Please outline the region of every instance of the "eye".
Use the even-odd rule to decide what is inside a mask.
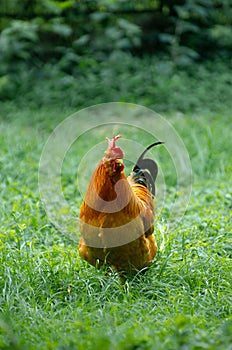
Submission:
[[[111,157],[109,153],[105,153],[104,157],[107,159],[110,159]]]

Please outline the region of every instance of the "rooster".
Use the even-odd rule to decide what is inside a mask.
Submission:
[[[79,252],[82,258],[92,265],[99,268],[105,264],[110,266],[118,272],[124,274],[133,274],[151,265],[157,251],[157,246],[155,238],[153,234],[154,228],[154,221],[155,211],[153,197],[155,194],[155,181],[157,176],[158,170],[157,164],[151,159],[144,159],[145,153],[154,146],[164,142],[156,142],[147,147],[141,155],[135,165],[130,175],[127,178],[124,171],[123,159],[124,155],[122,149],[116,146],[116,142],[122,135],[117,135],[111,140],[107,137],[108,147],[93,174],[80,209],[80,227],[81,239],[79,245]]]

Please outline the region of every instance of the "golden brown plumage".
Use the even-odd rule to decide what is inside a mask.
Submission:
[[[108,148],[95,170],[90,181],[87,191],[80,209],[80,230],[82,237],[79,244],[79,252],[83,259],[95,266],[100,267],[105,263],[111,266],[117,271],[126,273],[135,272],[151,264],[157,252],[157,247],[155,239],[153,235],[154,227],[153,225],[155,212],[153,198],[150,189],[154,194],[154,181],[157,174],[157,167],[156,163],[148,159],[143,160],[144,151],[129,177],[127,178],[124,171],[124,166],[122,161],[123,155],[122,149],[116,146],[116,141],[120,136],[120,134],[111,140],[107,139],[108,143]],[[153,176],[147,172],[142,170],[141,166],[145,162],[153,162]],[[153,143],[148,149],[155,145]]]

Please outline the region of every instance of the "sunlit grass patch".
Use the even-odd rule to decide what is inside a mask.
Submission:
[[[140,273],[123,284],[113,271],[97,270],[81,260],[77,253],[78,238],[59,231],[50,223],[39,197],[38,184],[38,165],[43,146],[52,129],[67,115],[62,112],[45,108],[39,111],[19,111],[16,106],[9,112],[17,115],[17,120],[2,118],[0,139],[1,155],[0,250],[0,285],[1,295],[0,348],[5,349],[131,349],[229,349],[232,341],[231,294],[231,259],[232,243],[231,220],[231,132],[228,126],[229,116],[205,114],[197,118],[190,114],[182,115],[173,114],[167,117],[179,133],[187,148],[192,162],[194,179],[191,198],[185,215],[177,226],[169,221],[169,212],[173,199],[181,194],[175,186],[171,171],[166,180],[167,192],[163,210],[158,214],[155,232],[159,247],[159,251],[152,267],[144,274]],[[73,213],[78,214],[81,197],[76,188],[75,158],[66,163],[63,181],[63,187],[66,197],[72,204]],[[80,153],[84,153],[86,144],[80,144]],[[47,118],[52,113],[52,119]]]

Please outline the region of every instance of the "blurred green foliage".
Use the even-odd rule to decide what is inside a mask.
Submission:
[[[32,79],[38,80],[45,76],[54,74],[58,77],[66,74],[65,84],[70,85],[71,76],[81,78],[87,74],[86,70],[94,74],[99,71],[99,67],[107,62],[111,64],[112,57],[119,57],[117,65],[124,65],[123,54],[144,59],[148,56],[154,56],[165,62],[169,60],[169,66],[182,67],[189,69],[193,63],[219,58],[229,61],[232,53],[232,5],[230,0],[177,0],[135,1],[95,0],[89,1],[65,0],[2,0],[0,6],[0,98],[11,99],[20,91],[25,94],[25,88]]]
[[[232,6],[230,0],[178,0],[174,2],[170,0],[144,1],[128,1],[98,0],[92,1],[64,0],[41,0],[25,1],[13,0],[9,1],[5,0],[0,4],[0,9],[2,22],[0,28],[1,32],[0,43],[2,50],[2,59],[17,58],[29,60],[29,52],[31,56],[31,61],[36,58],[43,63],[49,60],[56,61],[62,59],[67,55],[67,61],[74,60],[77,64],[79,55],[91,54],[102,60],[114,50],[126,50],[138,55],[149,53],[168,53],[177,64],[187,64],[193,60],[207,57],[211,55],[230,56],[232,48]]]

